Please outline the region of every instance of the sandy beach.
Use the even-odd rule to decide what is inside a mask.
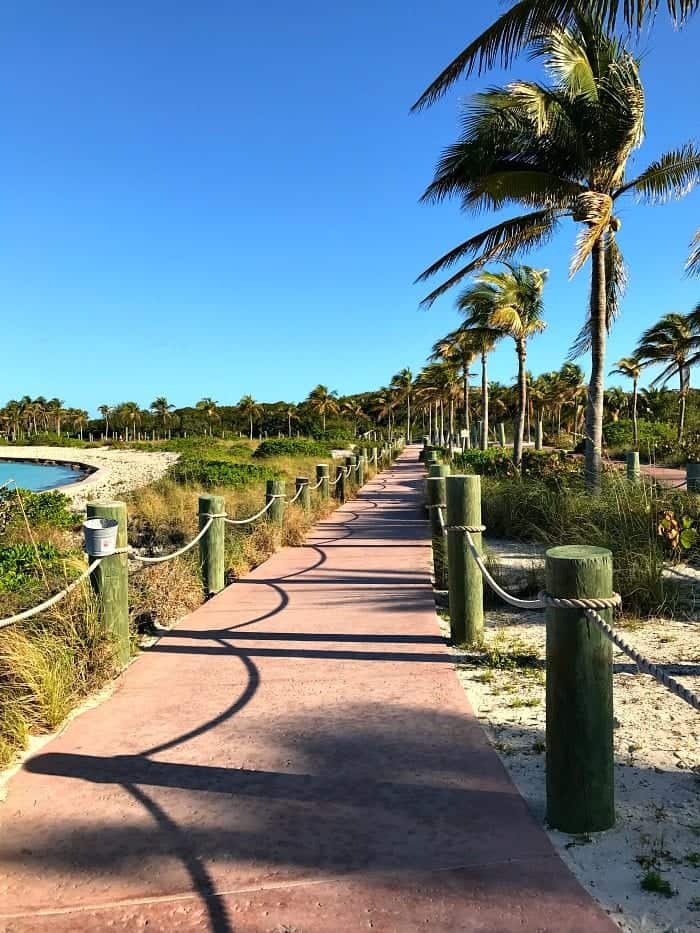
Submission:
[[[113,450],[108,448],[75,449],[45,446],[35,446],[20,447],[0,447],[0,460],[51,461],[62,463],[81,464],[95,469],[90,475],[78,482],[59,487],[60,491],[70,498],[76,509],[82,509],[88,500],[117,498],[130,490],[149,484],[163,476],[170,465],[178,459],[179,454],[160,451]]]
[[[676,933],[700,929],[700,719],[695,711],[649,677],[641,674],[625,655],[614,650],[614,674],[616,797],[617,823],[610,831],[577,837],[550,830],[550,838],[571,869],[625,933]],[[480,720],[509,773],[538,819],[545,820],[545,630],[543,612],[486,611],[486,645],[497,652],[537,657],[537,664],[488,667],[455,652],[459,677]],[[625,638],[650,659],[670,665],[669,671],[693,691],[700,692],[700,622],[695,611],[675,620],[654,618],[633,624],[625,630]],[[540,566],[542,549],[514,542],[486,542],[509,590],[516,590]],[[671,885],[672,897],[642,891],[640,881],[648,867],[659,872]]]

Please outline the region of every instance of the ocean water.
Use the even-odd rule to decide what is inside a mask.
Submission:
[[[0,458],[0,486],[9,479],[13,479],[20,487],[34,491],[41,491],[75,482],[83,478],[82,473],[60,464],[42,464],[26,461],[4,461]]]

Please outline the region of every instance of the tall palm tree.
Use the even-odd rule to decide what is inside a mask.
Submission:
[[[102,416],[104,420],[105,424],[105,438],[109,438],[109,420],[111,412],[111,408],[108,404],[103,404],[98,407],[98,411]]]
[[[71,411],[71,419],[74,430],[78,430],[80,439],[82,442],[84,429],[87,425],[88,421],[88,411],[77,409]]]
[[[209,436],[212,436],[212,421],[221,419],[218,413],[218,402],[209,397],[204,397],[196,403],[195,408],[204,414],[207,419]]]
[[[413,111],[425,108],[440,99],[460,77],[469,75],[476,70],[480,73],[497,65],[508,66],[520,52],[526,49],[543,34],[555,28],[574,27],[582,12],[600,19],[609,31],[613,31],[622,16],[626,25],[638,31],[648,22],[653,20],[660,4],[658,0],[519,0],[456,56],[428,87],[413,106]],[[666,0],[666,5],[674,25],[681,26],[700,6],[700,0]]]
[[[628,405],[628,396],[620,386],[615,386],[605,391],[605,406],[610,415],[612,421],[615,422],[619,421],[620,414]]]
[[[328,413],[334,414],[339,411],[339,405],[336,391],[330,391],[326,385],[318,384],[310,393],[307,400],[313,410],[322,417],[323,432],[325,433],[326,429],[326,417]]]
[[[523,204],[528,212],[502,221],[457,245],[422,273],[421,281],[466,258],[470,260],[425,298],[427,305],[467,275],[494,260],[501,260],[548,242],[565,216],[582,225],[570,269],[572,276],[591,257],[591,291],[588,317],[575,348],[579,352],[591,349],[591,375],[587,399],[585,452],[586,477],[589,488],[599,488],[601,471],[604,372],[606,336],[625,284],[625,271],[616,236],[621,224],[614,209],[624,194],[652,204],[684,195],[700,177],[700,149],[692,142],[664,154],[637,176],[628,180],[626,172],[629,155],[640,146],[644,136],[644,94],[638,62],[619,40],[610,36],[586,13],[591,3],[574,3],[570,29],[552,25],[543,33],[527,34],[525,42],[533,55],[542,59],[552,79],[550,86],[523,80],[475,96],[464,120],[464,130],[458,142],[446,150],[423,200],[436,201],[458,194],[465,210],[499,209],[509,204]]]
[[[537,270],[528,266],[509,266],[501,273],[485,271],[476,276],[474,285],[464,295],[470,295],[463,308],[467,313],[467,326],[485,328],[510,337],[514,340],[518,362],[518,406],[514,429],[513,461],[518,468],[521,464],[527,397],[526,361],[528,339],[547,328],[543,317],[543,292],[548,270]]]
[[[393,376],[391,382],[391,387],[397,394],[397,400],[399,404],[406,400],[407,408],[407,427],[406,438],[408,443],[411,443],[411,397],[413,386],[413,374],[410,368],[404,368]]]
[[[651,386],[663,385],[676,374],[679,378],[679,403],[678,440],[683,438],[687,397],[690,387],[690,368],[697,360],[697,350],[700,343],[700,306],[693,314],[685,315],[677,313],[670,313],[664,316],[654,325],[644,332],[635,351],[635,355],[644,367],[656,364],[663,365],[661,373],[651,382]]]
[[[64,406],[64,401],[54,396],[47,404],[47,409],[50,417],[54,418],[54,428],[56,433],[60,438],[61,434],[62,419],[65,415]]]
[[[172,417],[172,411],[174,410],[175,406],[168,401],[167,397],[162,396],[157,398],[150,404],[150,409],[156,417],[160,418],[163,428],[164,433],[168,423]]]
[[[135,402],[131,401],[127,401],[120,406],[119,411],[126,424],[126,439],[128,442],[129,434],[129,424],[131,427],[131,435],[133,441],[136,437],[136,427],[141,421],[141,411],[139,405]]]
[[[238,407],[241,414],[248,418],[249,422],[249,435],[251,442],[253,438],[253,429],[254,419],[262,413],[262,406],[250,395],[245,395],[239,400]]]
[[[341,407],[343,412],[353,419],[355,436],[359,436],[359,423],[361,419],[366,418],[366,414],[361,403],[358,401],[353,399],[349,399],[344,401]]]
[[[285,407],[285,412],[287,417],[288,429],[288,437],[291,438],[292,436],[292,420],[298,421],[299,417],[297,413],[297,408],[295,404],[290,404]]]
[[[429,359],[433,361],[442,361],[458,365],[461,369],[462,389],[462,403],[464,415],[464,422],[463,426],[467,436],[466,440],[467,446],[471,447],[470,400],[470,368],[478,354],[478,349],[475,345],[473,334],[465,328],[461,327],[449,333],[434,343]]]
[[[639,446],[638,433],[638,387],[642,369],[642,364],[639,358],[635,355],[621,358],[615,363],[615,367],[610,371],[610,375],[621,375],[631,379],[633,384],[632,405],[633,441],[634,450],[638,450]]]

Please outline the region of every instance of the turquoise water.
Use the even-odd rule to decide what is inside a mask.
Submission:
[[[4,461],[0,460],[0,486],[7,480],[12,479],[22,488],[31,490],[36,492],[75,482],[83,478],[82,473],[60,464],[42,464],[25,461]]]

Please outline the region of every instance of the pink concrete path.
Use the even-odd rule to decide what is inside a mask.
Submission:
[[[616,928],[571,876],[513,786],[474,717],[440,637],[431,594],[427,527],[419,507],[420,466],[410,448],[390,471],[370,482],[359,496],[317,526],[304,547],[284,550],[191,615],[129,667],[110,700],[83,714],[28,762],[10,783],[8,798],[0,807],[0,929],[7,931],[199,930],[230,931],[489,931],[606,933]]]

